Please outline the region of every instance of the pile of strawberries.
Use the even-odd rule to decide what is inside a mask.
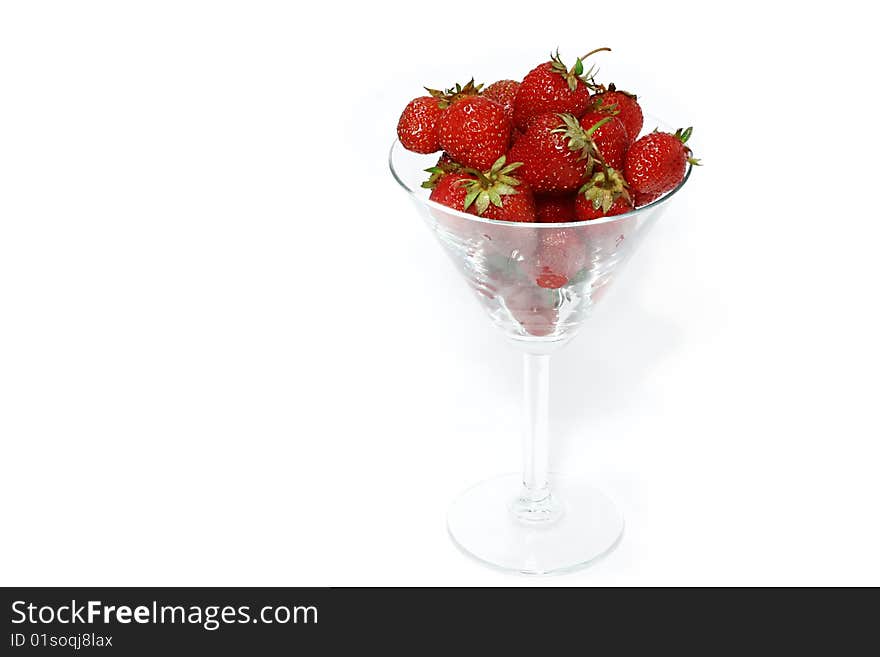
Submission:
[[[519,222],[561,222],[584,221],[625,213],[651,202],[677,186],[684,178],[687,163],[698,164],[687,145],[692,128],[669,133],[655,131],[638,138],[643,126],[643,113],[635,95],[596,82],[593,68],[585,70],[584,59],[607,48],[599,48],[578,59],[569,70],[557,53],[527,74],[522,82],[504,79],[484,88],[471,82],[443,91],[427,89],[430,95],[416,98],[405,107],[396,130],[404,148],[426,154],[444,151],[423,186],[432,190],[429,198],[441,204],[490,219]]]

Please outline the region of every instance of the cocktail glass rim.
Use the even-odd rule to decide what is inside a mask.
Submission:
[[[676,187],[650,203],[625,213],[587,221],[559,222],[552,223],[518,222],[505,221],[486,218],[473,214],[459,211],[431,200],[424,193],[423,188],[412,189],[397,171],[394,164],[395,154],[397,149],[405,150],[399,140],[395,139],[389,152],[388,163],[392,174],[397,183],[417,201],[444,213],[478,223],[519,227],[527,227],[531,229],[556,228],[573,228],[587,224],[591,226],[611,223],[625,220],[646,211],[659,207],[667,202],[685,186],[694,167],[688,162],[684,178]]]

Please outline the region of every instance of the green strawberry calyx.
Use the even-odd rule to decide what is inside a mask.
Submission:
[[[452,87],[443,91],[426,87],[424,87],[431,96],[440,100],[439,107],[445,109],[454,102],[466,97],[480,95],[483,84],[475,84],[473,77],[469,82],[464,85],[457,83]]]
[[[607,47],[602,47],[591,51],[577,59],[573,67],[569,70],[561,59],[558,48],[555,53],[551,53],[550,59],[551,70],[564,78],[571,92],[576,92],[579,81],[585,85],[591,90],[595,90],[599,88],[595,81],[594,77],[598,70],[593,65],[585,71],[584,64],[584,60],[596,53],[604,51],[610,51],[611,49]]]
[[[617,198],[624,197],[628,202],[632,202],[627,183],[619,172],[606,164],[605,160],[600,160],[601,169],[594,173],[591,179],[578,190],[578,194],[584,194],[587,200],[591,202],[594,210],[602,209],[603,214],[608,212]]]
[[[427,189],[434,189],[440,179],[446,174],[458,172],[462,169],[461,165],[453,161],[444,161],[442,159],[434,166],[423,170],[431,175],[428,179],[421,183],[421,187]]]
[[[595,159],[599,152],[597,147],[592,139],[592,135],[604,124],[612,120],[611,116],[605,117],[586,130],[581,125],[577,118],[573,114],[563,113],[557,115],[562,122],[560,126],[550,132],[563,134],[571,151],[579,152],[579,159],[587,159],[587,171],[591,170]]]
[[[689,127],[685,129],[677,129],[673,136],[686,145],[687,142],[691,136],[693,131],[693,127]],[[703,166],[699,159],[692,157],[692,150],[686,146],[687,150],[689,156],[687,160],[690,164],[697,166]]]
[[[468,168],[463,168],[462,171],[474,175],[475,179],[462,179],[458,184],[464,186],[467,191],[464,202],[464,210],[470,209],[471,204],[475,206],[478,215],[482,215],[490,204],[503,208],[503,196],[513,195],[519,192],[514,188],[520,184],[520,180],[510,175],[513,171],[522,166],[522,162],[506,164],[506,157],[501,155],[488,171],[482,172]]]
[[[591,106],[591,110],[594,112],[606,114],[610,116],[616,116],[620,114],[620,110],[617,103],[612,103],[606,104],[600,93],[594,99]]]

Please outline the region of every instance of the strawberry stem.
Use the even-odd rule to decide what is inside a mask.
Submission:
[[[592,126],[586,131],[587,136],[591,138],[595,131],[602,126],[612,120],[613,116],[609,116],[602,119]]]
[[[476,177],[482,186],[485,187],[489,185],[490,181],[484,172],[474,168],[468,167],[462,167],[460,170],[461,172],[470,174]]]
[[[604,170],[606,183],[611,183],[611,169],[604,158],[602,157],[601,153],[597,151],[595,156],[599,161]]]
[[[590,56],[599,52],[606,51],[610,52],[612,50],[608,47],[601,47],[591,51],[584,55],[579,58],[580,60],[584,60]]]

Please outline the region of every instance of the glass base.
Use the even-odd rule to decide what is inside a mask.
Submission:
[[[622,535],[624,526],[623,517],[614,504],[602,493],[574,479],[550,475],[550,485],[555,503],[559,505],[559,511],[546,521],[522,521],[513,513],[522,491],[522,476],[516,473],[488,480],[465,491],[453,502],[448,515],[448,528],[451,538],[463,552],[487,565],[504,570],[524,574],[558,574],[588,566],[615,549]]]

